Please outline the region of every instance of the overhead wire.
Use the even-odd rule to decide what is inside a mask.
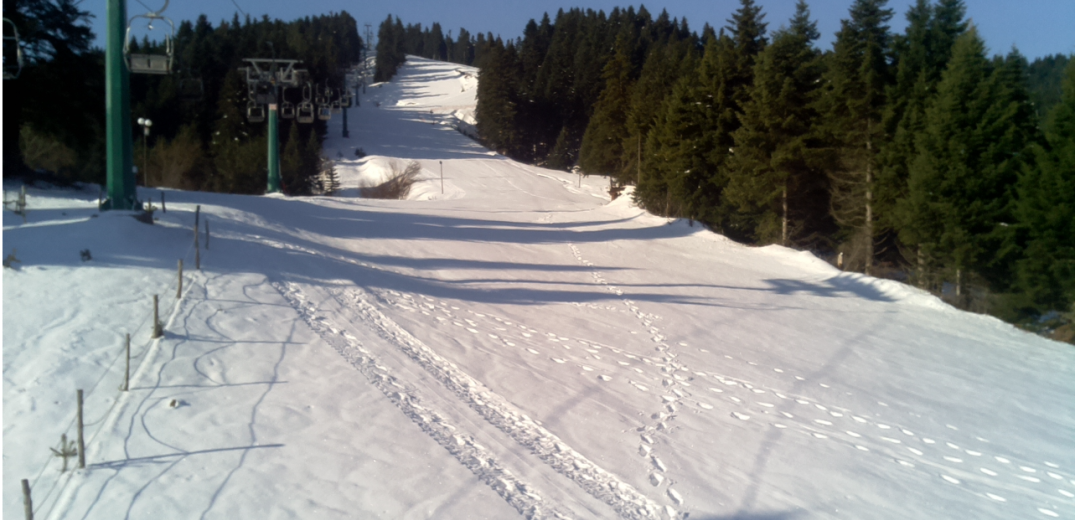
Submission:
[[[236,1],[237,0],[231,0],[232,2],[239,11],[241,13],[245,16],[248,16],[246,12],[240,7]]]

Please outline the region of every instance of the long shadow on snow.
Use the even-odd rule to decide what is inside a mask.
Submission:
[[[718,516],[714,515],[697,516],[691,515],[691,520],[790,520],[802,516],[804,513],[800,511],[790,511],[786,512],[749,513],[737,513],[730,515],[722,515]]]
[[[356,115],[366,119],[367,123],[353,130],[355,141],[361,143],[366,154],[391,156],[406,159],[442,160],[483,158],[493,160],[503,160],[507,159],[482,147],[469,138],[455,131],[452,126],[435,124],[444,119],[438,119],[427,113],[434,123],[419,118],[421,111],[387,108],[370,108],[360,112]]]

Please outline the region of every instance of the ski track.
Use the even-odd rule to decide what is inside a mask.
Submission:
[[[529,485],[521,481],[500,465],[472,436],[460,431],[448,422],[438,413],[421,405],[422,400],[418,391],[396,377],[367,350],[341,330],[331,327],[323,317],[319,315],[296,284],[275,282],[272,284],[313,330],[363,375],[428,435],[443,447],[482,481],[487,484],[527,519],[566,518],[561,512],[544,509],[541,496]]]
[[[643,312],[617,286],[610,284],[592,262],[585,259],[577,246],[568,245],[579,264],[589,267],[594,281],[622,300],[627,309],[611,305],[579,304],[597,310],[629,312],[639,319],[661,357],[652,359],[587,340],[564,337],[551,332],[543,333],[519,323],[512,328],[525,331],[514,337],[494,327],[495,340],[533,356],[541,350],[535,340],[545,334],[547,342],[564,344],[574,341],[626,357],[619,367],[600,367],[602,381],[618,381],[644,392],[662,392],[648,423],[639,432],[646,438],[655,439],[655,432],[670,434],[674,431],[672,424],[684,403],[692,404],[694,413],[718,412],[736,420],[767,420],[770,427],[801,433],[816,442],[839,442],[862,456],[881,456],[909,471],[924,472],[941,483],[969,488],[985,502],[1007,502],[1017,488],[1022,496],[1034,501],[1055,500],[1068,503],[1075,492],[1075,475],[1048,461],[1033,462],[1011,455],[981,436],[965,432],[958,425],[947,424],[939,433],[878,418],[888,405],[878,401],[878,408],[858,412],[773,386],[752,383],[749,378],[715,372],[695,371],[677,361],[677,354],[655,324],[661,317]],[[482,324],[473,320],[460,323],[451,311],[463,311],[442,301],[440,306],[416,303],[412,296],[387,289],[386,293],[408,301],[408,305],[382,298],[402,310],[433,316],[432,310],[444,313],[459,326],[481,333]],[[727,370],[734,373],[737,362],[754,372],[767,369],[790,385],[815,384],[781,367],[768,366],[724,354]],[[657,468],[648,481],[670,489],[675,482]],[[339,259],[367,269],[404,274],[394,270],[332,254]],[[817,390],[824,393],[839,395],[832,383],[816,381]],[[790,413],[773,411],[774,403],[784,401],[796,405]],[[548,359],[566,367],[571,356],[569,350]],[[322,253],[290,244],[272,243],[278,247],[316,254]],[[493,319],[503,324],[502,318],[465,310],[481,319]],[[674,518],[680,513],[666,504],[663,513]],[[661,382],[661,389],[652,383],[635,381],[632,377]],[[690,390],[705,386],[710,390],[697,395]],[[594,366],[586,365],[582,375],[591,376]],[[576,358],[570,366],[582,368],[584,362]],[[416,340],[393,323],[393,327],[410,338],[412,345]],[[1035,463],[1043,471],[1033,473],[1019,468],[1035,469]],[[687,509],[682,500],[672,501],[681,509]],[[712,354],[708,349],[697,348],[701,353]],[[609,365],[599,358],[598,365]],[[678,347],[689,347],[681,341]]]
[[[641,323],[659,357],[647,357],[586,339],[565,337],[551,331],[542,331],[491,314],[479,313],[421,295],[413,295],[387,290],[383,299],[397,309],[431,316],[432,327],[443,327],[461,319],[458,314],[465,312],[480,320],[464,319],[468,328],[524,355],[543,354],[554,366],[583,368],[580,375],[654,394],[654,405],[640,433],[639,455],[650,469],[647,480],[677,507],[662,506],[669,517],[684,516],[688,506],[682,494],[676,491],[666,463],[660,459],[660,443],[670,441],[675,432],[674,420],[687,409],[696,414],[716,412],[736,421],[766,421],[769,427],[802,434],[813,442],[837,442],[861,456],[882,457],[901,467],[948,485],[959,486],[988,502],[1005,502],[1018,496],[1029,502],[1068,502],[1075,493],[1075,478],[1050,460],[1033,463],[1003,452],[1004,448],[949,423],[939,432],[880,418],[887,405],[881,402],[875,410],[856,411],[774,386],[752,383],[748,378],[715,372],[696,371],[678,360],[678,353],[655,324],[661,317],[643,312],[621,289],[609,282],[593,263],[585,259],[577,245],[569,245],[579,263],[590,268],[594,281],[616,296]],[[740,365],[754,373],[766,371],[787,382],[786,388],[806,384],[824,394],[839,395],[833,383],[811,382],[786,370],[724,355],[726,370],[735,373]],[[597,310],[623,312],[622,307],[594,304],[577,304]],[[552,355],[544,355],[549,346],[556,349]],[[1043,514],[1036,505],[1031,515]],[[676,346],[688,348],[682,341]]]
[[[622,517],[629,520],[661,519],[662,508],[644,495],[587,459],[505,400],[440,356],[369,303],[360,289],[328,289],[329,293],[339,304],[356,312],[382,337],[397,347],[488,422],[529,450],[558,473],[575,482],[591,495],[610,506]],[[444,420],[441,414],[422,406],[419,392],[378,363],[373,354],[339,327],[332,326],[330,317],[319,315],[296,283],[273,283],[277,289],[313,329],[364,375],[428,434],[527,518],[567,518],[562,512],[542,508],[540,493],[532,486],[521,482],[498,463],[490,453]]]

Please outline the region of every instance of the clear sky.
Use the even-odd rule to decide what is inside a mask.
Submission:
[[[221,20],[230,20],[237,10],[258,17],[265,15],[287,21],[300,17],[346,10],[362,25],[369,23],[375,35],[378,24],[390,14],[400,17],[405,24],[420,23],[427,26],[437,21],[454,35],[461,26],[472,32],[493,33],[505,38],[520,37],[528,19],[539,19],[547,11],[552,19],[560,8],[582,7],[609,12],[616,6],[639,5],[611,0],[394,0],[368,0],[360,2],[351,0],[173,0],[165,14],[178,25],[180,20],[192,20],[204,12],[215,27]],[[966,0],[968,16],[974,21],[992,53],[1007,53],[1014,44],[1029,59],[1058,53],[1075,54],[1075,0]],[[665,8],[672,17],[686,17],[692,30],[700,31],[704,23],[720,28],[739,5],[739,0],[662,0],[643,3],[655,18]],[[822,34],[822,47],[830,48],[834,35],[852,0],[815,0],[808,2]],[[772,31],[790,18],[794,10],[794,0],[760,0]],[[96,15],[93,23],[98,45],[104,46],[105,19],[105,0],[88,0],[79,5]],[[897,11],[890,24],[894,31],[902,31],[906,25],[905,12],[915,0],[889,0],[889,6]],[[128,0],[128,16],[146,12],[144,5],[157,10],[165,0]]]

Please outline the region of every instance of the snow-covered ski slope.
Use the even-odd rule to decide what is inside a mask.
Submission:
[[[911,287],[837,270],[809,254],[779,247],[749,248],[685,223],[650,216],[623,198],[609,202],[604,181],[523,165],[489,152],[455,130],[459,120],[473,121],[475,70],[411,57],[394,81],[369,90],[349,119],[351,138],[340,139],[341,117],[333,118],[325,155],[338,158],[345,196],[292,198],[235,196],[167,191],[167,211],[153,227],[115,213],[93,216],[96,192],[29,189],[29,220],[4,212],[3,255],[17,249],[18,269],[3,271],[3,516],[22,516],[21,478],[31,479],[37,518],[425,518],[958,519],[1075,518],[1075,348],[1016,330],[996,319],[960,312]],[[362,180],[379,181],[393,160],[421,162],[424,174],[406,202],[354,198]],[[60,474],[61,460],[49,453],[64,432],[74,438],[75,391],[85,389],[88,469]],[[196,205],[212,230],[196,272],[191,230]],[[152,294],[160,294],[166,333],[159,341],[148,338]],[[132,332],[131,390],[121,394],[123,334]],[[175,267],[180,257],[187,265],[182,298],[176,299]],[[358,146],[371,156],[356,160]]]

